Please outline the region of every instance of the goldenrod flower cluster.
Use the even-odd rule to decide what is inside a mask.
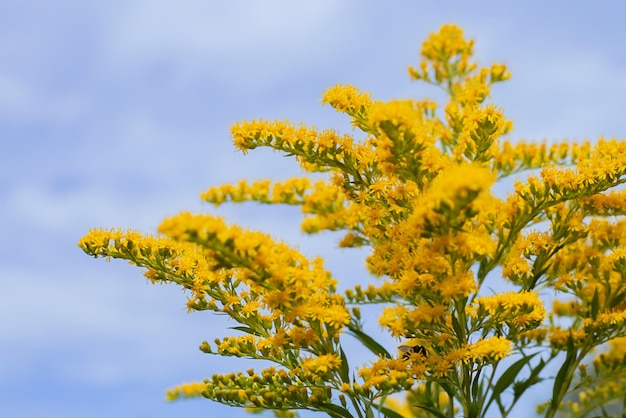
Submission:
[[[215,375],[202,383],[198,382],[184,384],[169,390],[167,395],[169,400],[173,400],[184,397],[197,397],[202,396],[232,406],[247,405],[251,408],[275,409],[294,408],[308,409],[319,405],[321,407],[330,401],[332,392],[330,387],[325,387],[321,384],[315,387],[305,386],[298,378],[294,378],[295,373],[271,367],[263,370],[258,374],[251,369],[244,373],[233,373],[226,375]]]
[[[303,175],[280,182],[261,180],[211,187],[201,197],[216,206],[231,203],[287,204],[301,206],[304,232],[342,231],[339,247],[369,247],[366,266],[378,282],[337,293],[337,280],[319,258],[310,258],[265,233],[247,230],[212,215],[183,213],[163,221],[156,237],[133,231],[93,229],[78,244],[90,256],[124,259],[142,268],[150,281],[177,283],[189,292],[188,309],[226,314],[237,323],[236,334],[200,344],[204,353],[269,361],[275,366],[261,370],[213,376],[204,382],[185,384],[168,392],[169,399],[200,396],[234,406],[282,411],[313,410],[339,417],[370,417],[375,409],[387,416],[422,416],[426,412],[439,416],[479,417],[492,412],[507,417],[528,389],[543,380],[547,364],[560,362],[548,402],[541,407],[548,418],[563,409],[581,416],[626,391],[626,343],[626,191],[618,186],[626,181],[626,141],[602,138],[581,143],[513,141],[508,136],[513,126],[502,109],[490,102],[491,86],[511,77],[505,64],[482,67],[472,59],[474,45],[456,25],[445,25],[423,43],[420,66],[409,68],[410,77],[442,88],[449,100],[445,103],[412,99],[379,101],[351,84],[338,84],[325,91],[321,101],[347,116],[359,136],[285,121],[252,120],[235,123],[231,129],[234,145],[243,152],[264,146],[294,157],[304,170]],[[420,348],[398,355],[375,339],[360,315],[363,304],[379,307],[378,324],[393,337],[410,341]],[[344,348],[347,333],[373,354],[365,365],[353,364]],[[594,373],[586,373],[593,351],[607,342],[611,349],[593,359]],[[388,396],[406,392],[406,404],[384,403]],[[496,186],[512,184],[506,193]]]

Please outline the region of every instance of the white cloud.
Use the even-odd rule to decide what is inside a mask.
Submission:
[[[324,31],[326,25],[334,20],[332,15],[346,7],[340,3],[328,0],[312,2],[296,3],[279,0],[258,2],[216,2],[196,1],[176,4],[165,1],[137,1],[128,6],[118,21],[114,35],[111,39],[113,49],[129,53],[150,54],[169,57],[183,53],[204,54],[214,54],[222,52],[235,53],[249,53],[261,47],[266,52],[287,48],[291,45],[304,45],[324,34],[328,37],[333,36],[333,31]],[[301,54],[305,51],[293,51]]]
[[[55,363],[47,366],[61,379],[77,380],[103,384],[124,380],[168,375],[181,368],[189,370],[202,354],[196,347],[204,340],[228,334],[226,327],[230,325],[221,317],[214,317],[207,323],[207,313],[186,314],[185,297],[181,289],[173,286],[152,286],[143,279],[138,269],[122,268],[121,262],[104,265],[104,260],[93,260],[91,268],[83,263],[68,269],[66,274],[52,269],[46,273],[35,265],[4,272],[12,279],[0,281],[0,290],[5,297],[0,305],[0,316],[11,319],[0,323],[0,352],[5,360],[9,359],[2,377],[7,379],[38,366],[38,358],[45,359],[52,355],[56,357]],[[203,361],[212,365],[214,357],[206,355]],[[171,353],[187,353],[179,357]]]
[[[621,66],[612,64],[609,56],[589,50],[570,51],[535,51],[517,55],[513,65],[514,77],[510,82],[502,86],[497,86],[498,95],[504,99],[502,104],[506,112],[517,123],[515,135],[531,139],[557,139],[568,138],[573,140],[594,139],[602,135],[626,137],[626,126],[621,115],[621,103],[626,91],[626,73]]]
[[[105,77],[119,80],[144,74],[148,68],[165,70],[171,79],[182,85],[198,80],[217,84],[232,83],[243,89],[269,89],[289,75],[304,74],[308,68],[323,65],[319,61],[331,61],[330,57],[339,52],[338,45],[348,45],[355,33],[353,22],[342,18],[350,6],[349,2],[337,2],[329,0],[295,3],[281,0],[258,2],[214,2],[194,1],[183,4],[159,1],[138,1],[124,5],[114,19],[107,21],[107,37],[101,40],[98,70]]]
[[[85,96],[74,92],[66,91],[60,93],[51,91],[43,87],[30,83],[18,74],[12,75],[5,73],[0,73],[0,114],[12,123],[26,124],[43,123],[49,123],[55,126],[68,124],[78,120],[85,115],[89,108],[89,103]]]

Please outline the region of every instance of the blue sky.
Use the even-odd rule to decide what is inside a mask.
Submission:
[[[493,98],[515,122],[515,139],[625,137],[624,98],[626,94],[626,28],[621,21],[625,11],[619,2],[527,2],[317,1],[210,1],[112,0],[104,2],[0,0],[0,235],[0,417],[174,417],[190,414],[242,416],[241,412],[204,401],[164,403],[164,389],[185,381],[200,380],[214,373],[246,369],[250,364],[207,356],[196,348],[202,341],[228,335],[228,324],[220,317],[186,313],[184,295],[177,287],[148,285],[139,271],[121,262],[108,263],[85,256],[75,245],[91,226],[137,228],[152,233],[162,219],[183,210],[216,212],[200,202],[199,194],[212,185],[248,178],[282,179],[299,172],[293,161],[263,150],[241,155],[230,143],[228,131],[231,122],[255,117],[289,119],[327,128],[349,129],[345,119],[320,103],[321,91],[339,82],[355,84],[380,99],[432,96],[435,92],[407,79],[406,66],[417,63],[420,43],[443,23],[458,23],[476,42],[477,56],[484,63],[506,61],[514,75],[510,82],[495,87]],[[363,265],[363,253],[336,250],[337,236],[304,237],[298,230],[298,211],[249,206],[219,209],[231,221],[270,232],[297,245],[307,254],[327,256],[329,266],[343,284],[367,280]]]

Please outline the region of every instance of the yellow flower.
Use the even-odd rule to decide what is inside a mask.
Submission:
[[[555,315],[564,316],[576,316],[580,314],[581,306],[579,302],[573,300],[567,301],[554,300],[552,310]]]
[[[545,309],[542,302],[537,294],[533,292],[522,291],[520,292],[507,292],[490,296],[485,296],[476,298],[471,308],[468,309],[469,314],[474,317],[478,321],[486,321],[488,316],[490,322],[494,325],[507,325],[512,328],[508,332],[516,332],[538,327],[547,316]]]
[[[351,317],[348,311],[343,305],[335,304],[324,308],[320,316],[321,322],[330,326],[334,328],[341,328],[349,323]]]
[[[190,383],[185,383],[170,389],[167,391],[166,398],[169,402],[180,398],[187,398],[200,397],[207,388],[206,383],[202,382],[192,382]]]
[[[595,320],[588,318],[584,319],[585,326],[594,328],[609,327],[614,326],[623,327],[626,323],[626,310],[618,310],[616,311],[606,312],[599,314]]]
[[[457,147],[454,151],[458,159],[462,155],[464,155],[473,161],[490,161],[498,151],[498,146],[497,141],[508,129],[507,122],[501,111],[491,104],[484,107],[478,107],[468,111],[462,120],[462,127],[460,133]]]
[[[501,360],[509,355],[513,349],[512,342],[502,337],[492,337],[490,338],[484,339],[465,347],[465,353],[463,357],[465,362],[483,363],[490,362],[495,362]]]
[[[338,84],[335,86],[330,88],[323,93],[322,104],[329,104],[338,111],[345,112],[349,114],[353,114],[358,112],[362,112],[370,106],[372,102],[371,98],[371,94],[362,92],[354,86],[347,84]]]
[[[438,283],[434,286],[434,290],[438,291],[444,299],[448,299],[457,297],[461,298],[466,297],[474,293],[479,289],[474,278],[474,273],[471,271],[466,271],[445,277],[442,281]]]
[[[556,349],[566,349],[571,342],[575,347],[579,346],[583,343],[587,336],[586,332],[582,330],[572,329],[567,330],[558,328],[554,328],[550,330],[549,339],[550,345]]]
[[[302,368],[307,372],[309,372],[315,375],[322,375],[338,370],[341,366],[341,359],[337,356],[333,354],[327,354],[316,357],[305,358],[302,363]]]
[[[390,397],[385,399],[384,406],[391,409],[405,418],[411,418],[415,416],[412,411],[408,403],[395,398]]]
[[[405,335],[407,330],[405,319],[404,319],[407,312],[406,307],[398,306],[394,308],[384,308],[383,312],[379,318],[379,324],[384,327],[385,327],[390,331],[392,336],[397,337]]]

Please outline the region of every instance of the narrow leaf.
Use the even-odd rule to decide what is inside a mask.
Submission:
[[[430,413],[436,417],[439,418],[447,418],[442,412],[436,409],[430,407],[418,405],[415,405],[418,407]]]
[[[455,332],[457,336],[461,336],[465,334],[463,333],[459,322],[457,317],[455,315],[451,315],[452,325]]]
[[[479,389],[482,389],[482,386],[480,376],[482,370],[481,368],[475,376],[474,376],[471,389],[472,397],[474,400],[478,397]]]
[[[328,403],[321,403],[323,404],[319,404],[320,408],[326,411],[328,411],[329,414],[346,418],[354,418],[353,416],[348,410],[337,405],[332,404]]]
[[[531,374],[526,380],[518,382],[514,385],[514,396],[513,403],[515,403],[530,386],[534,385],[543,381],[544,379],[538,377],[542,370],[548,363],[541,359],[538,365],[532,368]]]
[[[605,409],[604,406],[601,406],[601,410],[603,414],[603,418],[610,418],[610,416]]]
[[[492,392],[492,398],[499,398],[500,394],[511,385],[521,370],[537,353],[532,354],[532,355],[524,357],[513,364],[502,374],[494,386]]]
[[[363,345],[375,354],[387,358],[392,358],[388,351],[372,338],[358,329],[350,325],[347,325],[351,335],[358,339]]]
[[[594,293],[591,304],[591,319],[595,320],[599,311],[599,299],[598,290],[597,287],[594,291]]]
[[[342,365],[341,363],[340,374],[341,378],[343,382],[348,383],[350,379],[349,378],[349,366],[347,358],[343,349],[340,346],[340,354]]]
[[[556,398],[558,398],[561,392],[562,387],[565,383],[566,376],[573,365],[576,359],[577,355],[577,350],[573,347],[573,343],[570,342],[565,360],[558,372],[555,378],[553,389],[553,394],[551,404],[552,409],[555,410],[559,406],[558,404],[560,400]]]
[[[373,404],[374,407],[385,415],[385,417],[390,418],[403,418],[405,417],[401,414],[391,409],[381,405]]]
[[[259,332],[250,327],[244,326],[237,326],[235,327],[229,327],[229,329],[233,329],[236,330],[241,331],[247,334],[251,334],[257,336],[261,336]]]

